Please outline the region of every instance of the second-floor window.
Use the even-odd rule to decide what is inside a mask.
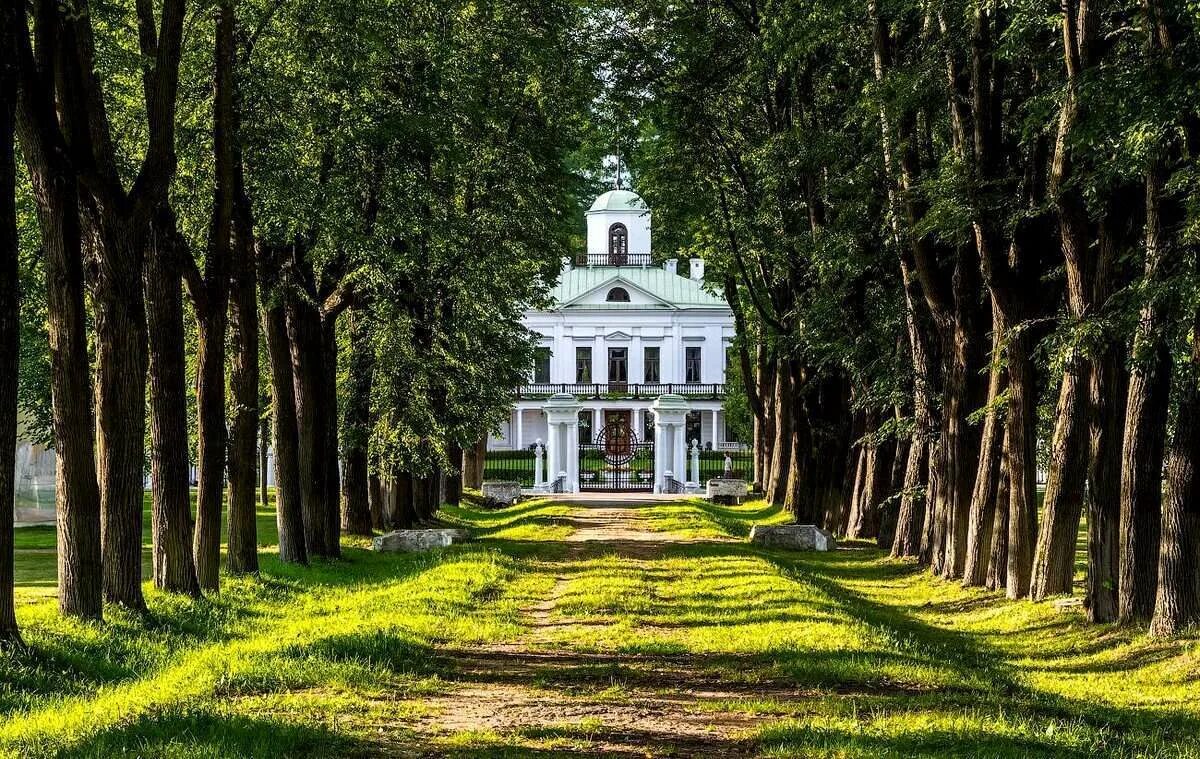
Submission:
[[[649,384],[657,383],[661,382],[660,365],[660,347],[646,347],[644,350],[644,371],[643,382]]]
[[[550,382],[550,362],[551,352],[549,347],[539,347],[535,349],[535,356],[533,378],[534,383],[544,384]]]
[[[687,347],[685,355],[685,383],[699,383],[701,380],[701,347]]]
[[[628,349],[623,347],[619,348],[614,348],[610,347],[608,350],[608,383],[624,383],[628,382]]]
[[[587,384],[592,382],[592,351],[591,347],[576,347],[576,383],[583,384]]]

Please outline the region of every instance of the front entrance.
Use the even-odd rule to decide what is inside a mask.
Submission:
[[[579,465],[580,487],[581,491],[625,492],[652,491],[654,480],[654,441],[640,441],[632,425],[632,412],[628,410],[607,410],[603,412],[604,427],[594,435],[591,443],[579,445]]]

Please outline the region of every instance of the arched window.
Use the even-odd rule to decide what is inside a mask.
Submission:
[[[627,259],[628,249],[628,231],[625,225],[621,223],[615,223],[610,226],[608,234],[609,248],[609,264],[618,266],[624,265]]]
[[[607,302],[617,302],[626,303],[630,302],[630,297],[628,291],[621,287],[614,287],[607,292],[606,299]]]

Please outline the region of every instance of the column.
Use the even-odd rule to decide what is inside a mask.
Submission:
[[[718,433],[718,409],[713,409],[711,413],[712,421],[712,448],[714,451],[719,449],[719,442],[723,439]]]
[[[603,428],[603,418],[601,409],[598,407],[592,410],[593,419],[591,432],[592,438],[592,442],[596,443],[596,437],[601,429]]]
[[[551,482],[561,474],[566,473],[565,491],[572,492],[578,491],[579,482],[578,455],[579,448],[578,419],[580,406],[574,396],[563,393],[552,396],[546,403],[544,409],[547,417],[550,441],[554,447],[554,453],[550,458],[551,463],[548,478]]]
[[[552,483],[556,479],[559,469],[559,460],[561,445],[559,442],[559,425],[552,421],[548,421],[547,428],[546,459],[546,479],[548,483]]]
[[[663,492],[666,472],[670,471],[675,479],[681,481],[686,480],[685,459],[685,445],[683,441],[685,434],[685,422],[688,406],[686,399],[677,394],[663,394],[652,405],[655,427],[655,492]]]
[[[545,452],[540,437],[536,442],[534,449],[535,457],[535,468],[534,487],[542,487],[545,483],[543,463],[543,456]]]
[[[524,448],[523,439],[523,412],[518,405],[516,412],[515,437],[516,450],[521,450]]]

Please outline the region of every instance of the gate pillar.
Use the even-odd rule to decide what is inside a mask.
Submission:
[[[665,473],[670,471],[675,479],[681,482],[686,479],[685,458],[686,454],[685,431],[686,416],[689,409],[687,401],[683,396],[675,394],[663,394],[652,404],[651,409],[654,418],[655,440],[655,469],[654,492],[659,493],[665,492]]]
[[[581,407],[574,395],[560,393],[549,397],[543,409],[547,418],[548,435],[546,448],[547,460],[547,481],[552,484],[559,476],[565,475],[564,492],[579,492],[578,449],[579,445],[578,426],[578,414]]]

